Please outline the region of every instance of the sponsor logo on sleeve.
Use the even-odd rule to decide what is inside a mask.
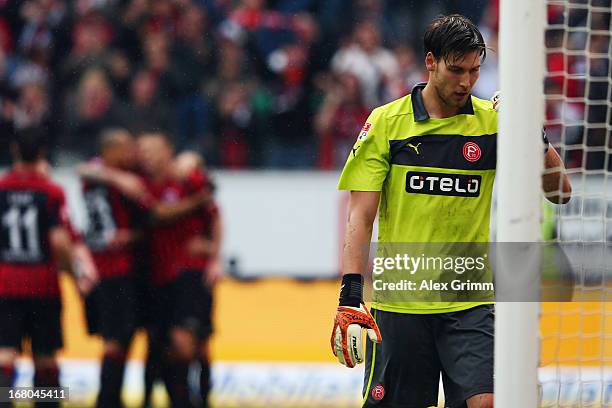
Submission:
[[[366,122],[362,128],[359,135],[358,140],[360,141],[364,141],[367,137],[367,135],[371,127],[371,124],[367,122]]]

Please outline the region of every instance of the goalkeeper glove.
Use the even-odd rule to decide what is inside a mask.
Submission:
[[[490,100],[493,104],[493,108],[495,111],[499,111],[500,104],[501,100],[501,95],[500,91],[496,91]],[[545,128],[543,126],[542,132],[542,136],[544,147],[544,153],[547,153],[549,149],[550,144],[546,134]]]
[[[348,274],[343,276],[339,304],[337,311],[331,336],[331,345],[333,353],[338,359],[340,363],[350,368],[354,367],[364,361],[362,338],[362,331],[365,329],[371,341],[378,343],[382,342],[382,337],[375,321],[363,302],[363,277],[359,274]]]

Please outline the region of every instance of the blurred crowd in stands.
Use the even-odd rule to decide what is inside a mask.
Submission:
[[[54,147],[50,157],[57,164],[68,164],[90,157],[95,152],[98,133],[108,127],[125,127],[134,132],[159,128],[171,132],[178,149],[194,149],[202,153],[211,167],[231,169],[262,168],[338,169],[342,164],[371,108],[409,93],[413,85],[426,79],[422,51],[422,32],[436,14],[456,12],[470,16],[481,28],[489,46],[496,50],[499,0],[66,0],[0,0],[0,132],[33,125],[45,126]],[[550,68],[580,73],[588,66],[608,76],[609,62],[602,58],[587,64],[585,57],[568,59],[553,53],[548,57]],[[558,142],[562,136],[553,119],[569,115],[574,119],[584,117],[584,102],[570,103],[561,99],[549,106],[552,142]],[[474,95],[488,99],[498,87],[496,52],[491,52],[483,67]],[[585,96],[578,80],[572,82],[560,73],[547,81],[547,93]],[[604,123],[604,134],[583,135],[583,128],[568,129],[568,136],[580,144],[589,142],[604,144],[607,103],[603,115],[589,109],[588,119]],[[568,18],[559,7],[548,8],[551,22],[577,26],[586,24],[587,16],[574,13]],[[573,44],[584,51],[579,32],[566,37],[561,31],[548,34],[549,47]],[[607,54],[610,36],[589,39],[588,47]],[[609,30],[610,14],[600,13],[599,23],[590,17],[589,22]],[[594,92],[609,93],[607,78]],[[609,4],[611,0],[592,0]],[[4,160],[8,153],[0,150]]]

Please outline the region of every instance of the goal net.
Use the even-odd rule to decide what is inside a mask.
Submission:
[[[572,268],[575,280],[573,301],[542,303],[540,308],[539,389],[540,407],[612,407],[612,306],[608,283],[612,278],[612,184],[609,176],[612,169],[610,131],[612,126],[611,39],[611,0],[546,0],[545,52],[546,62],[544,78],[545,112],[545,124],[548,137],[563,159],[572,182],[572,198],[566,206],[543,205],[542,218],[542,233],[544,240],[557,242],[564,248]]]

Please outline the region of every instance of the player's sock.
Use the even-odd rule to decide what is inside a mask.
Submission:
[[[201,362],[200,385],[200,394],[202,402],[204,408],[209,408],[208,401],[208,396],[210,391],[211,385],[211,371],[210,362],[206,359],[201,359],[200,364]]]
[[[12,387],[14,384],[15,376],[16,372],[15,368],[13,364],[9,364],[4,366],[0,366],[0,387]],[[0,408],[11,408],[13,403],[7,402],[0,402]]]
[[[116,352],[108,352],[104,354],[101,370],[100,386],[97,402],[96,408],[118,408],[122,406],[121,401],[121,387],[123,382],[126,354],[122,351]]]
[[[152,402],[151,402],[153,386],[154,386],[155,380],[161,377],[161,370],[160,357],[163,351],[154,343],[149,342],[149,350],[145,364],[144,383],[144,391],[143,408],[148,408],[152,407]]]
[[[50,367],[36,367],[34,377],[34,385],[37,387],[59,387],[59,369],[57,365]]]
[[[153,386],[159,370],[158,364],[149,357],[148,357],[145,365],[144,382],[144,391],[143,408],[148,408],[152,407],[151,402]]]
[[[16,372],[15,368],[13,364],[9,364],[4,366],[0,366],[0,387],[12,387],[15,379]]]
[[[12,387],[14,383],[15,377],[16,372],[13,364],[9,364],[4,366],[0,366],[0,387]],[[13,403],[7,402],[0,402],[0,408],[11,408]]]
[[[35,367],[34,382],[34,387],[59,387],[59,369],[57,365],[50,367]],[[34,405],[35,408],[59,408],[61,403],[57,402],[36,402]]]
[[[164,364],[163,375],[171,402],[172,408],[191,408],[192,404],[190,398],[188,383],[188,377],[190,364],[190,360],[177,359],[173,359]]]

